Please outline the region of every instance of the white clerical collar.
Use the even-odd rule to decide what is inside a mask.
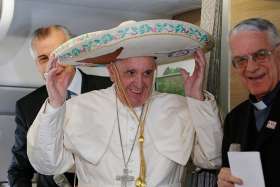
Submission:
[[[261,99],[261,101],[253,103],[253,104],[258,110],[262,110],[268,107],[267,106]]]
[[[75,70],[75,74],[67,90],[69,90],[77,94],[77,95],[81,94],[82,78],[81,72],[77,69]]]

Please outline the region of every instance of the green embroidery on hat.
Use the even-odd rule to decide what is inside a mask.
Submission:
[[[164,22],[160,23],[147,23],[141,24],[134,26],[130,26],[122,28],[118,30],[114,30],[110,33],[106,33],[102,35],[98,33],[88,33],[81,36],[68,42],[67,45],[63,45],[62,47],[59,47],[57,51],[64,50],[73,46],[77,43],[81,43],[81,45],[63,53],[63,54],[59,55],[59,58],[71,58],[75,56],[79,56],[81,53],[85,53],[90,52],[94,49],[100,46],[107,44],[107,45],[113,42],[118,42],[123,39],[127,39],[139,35],[147,34],[170,33],[184,34],[188,37],[198,41],[202,45],[209,46],[210,44],[208,35],[205,32],[201,31],[194,26],[190,25],[185,25],[182,23],[169,23]],[[91,39],[94,35],[95,39],[93,40]],[[95,36],[100,36],[99,38],[95,37]]]
[[[110,34],[106,34],[102,36],[100,41],[102,45],[103,44],[106,44],[113,40],[113,36]]]
[[[77,56],[80,55],[80,49],[76,48],[72,49],[72,52],[73,56]]]
[[[118,30],[117,33],[118,33],[120,38],[124,38],[128,33],[129,32],[129,28],[125,28],[121,30]]]
[[[181,33],[185,32],[186,29],[185,28],[182,24],[179,24],[175,26],[175,32],[177,33]]]

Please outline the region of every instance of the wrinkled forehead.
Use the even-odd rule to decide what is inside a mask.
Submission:
[[[267,34],[268,33],[263,32],[251,31],[244,31],[242,32],[236,33],[231,35],[230,40],[230,47],[232,55],[237,55],[250,54],[255,52],[261,49],[268,49],[270,50],[273,46]]]
[[[147,65],[156,66],[156,58],[151,56],[142,56],[138,57],[131,57],[123,59],[117,59],[114,63],[121,65]]]

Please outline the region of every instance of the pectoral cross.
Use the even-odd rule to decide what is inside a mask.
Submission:
[[[116,180],[119,181],[121,181],[121,187],[127,187],[127,183],[131,182],[129,181],[134,181],[134,176],[131,176],[128,174],[129,172],[127,168],[124,168],[123,171],[123,175],[119,176],[120,175],[116,176]]]

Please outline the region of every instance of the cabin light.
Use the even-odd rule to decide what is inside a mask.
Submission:
[[[8,31],[12,21],[14,12],[14,0],[0,0],[0,41],[5,37]]]

